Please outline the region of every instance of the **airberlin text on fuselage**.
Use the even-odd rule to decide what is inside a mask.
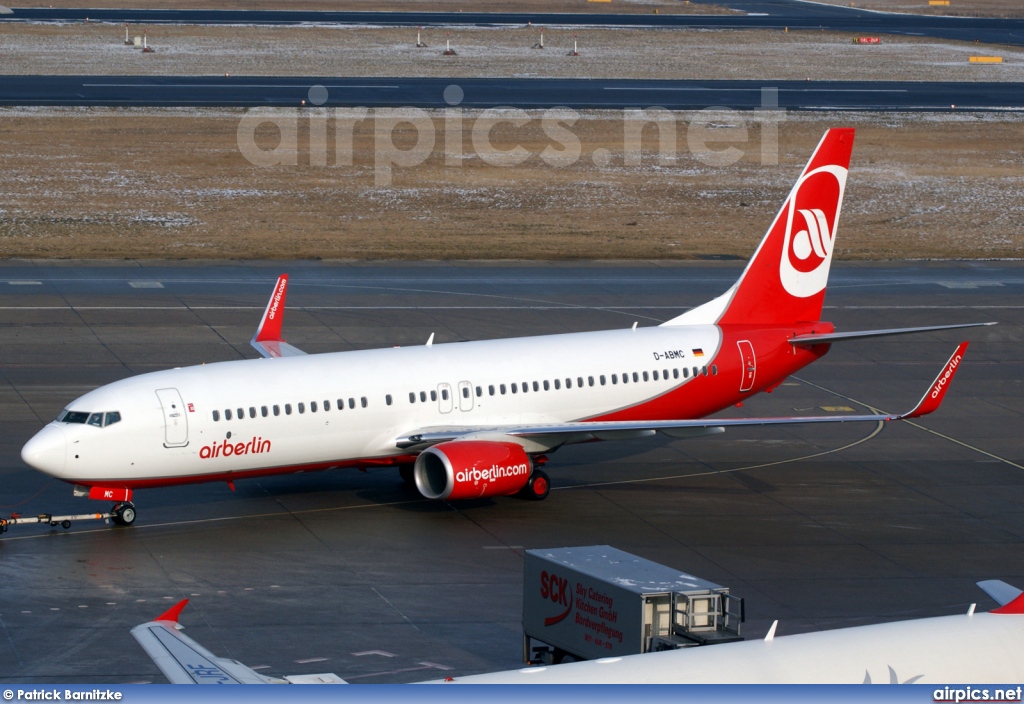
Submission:
[[[944,386],[946,385],[961,361],[962,355],[957,354],[952,359],[945,370],[944,374],[938,379],[934,385],[929,398],[936,399],[941,392]]]
[[[468,482],[491,481],[502,478],[519,476],[530,473],[530,469],[528,463],[522,463],[503,467],[495,465],[487,469],[472,469],[459,471],[456,475],[456,481],[460,482]],[[269,450],[269,441],[267,441],[267,447]]]
[[[258,437],[245,442],[232,443],[227,440],[205,446],[200,449],[199,454],[200,459],[206,459],[263,453],[271,451],[271,441]]]

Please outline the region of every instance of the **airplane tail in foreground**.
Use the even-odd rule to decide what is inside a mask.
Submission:
[[[664,324],[671,325],[716,323],[768,325],[819,321],[821,313],[854,139],[854,130],[849,128],[827,130],[737,283],[722,296]]]

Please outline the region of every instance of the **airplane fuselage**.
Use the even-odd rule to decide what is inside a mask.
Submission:
[[[792,346],[787,340],[795,335],[832,331],[830,323],[816,323],[763,328],[705,325],[642,328],[224,362],[148,373],[113,383],[82,396],[66,408],[78,422],[52,422],[25,448],[34,465],[74,485],[134,488],[219,480],[337,467],[411,463],[415,456],[396,446],[396,439],[411,429],[580,421],[701,418],[771,387],[827,352],[828,346]],[[95,414],[116,412],[121,420],[107,425],[89,423]]]

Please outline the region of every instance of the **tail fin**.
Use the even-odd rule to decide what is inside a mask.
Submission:
[[[737,283],[720,297],[666,323],[670,325],[710,323],[725,324],[779,324],[816,321],[820,319],[854,138],[854,128],[841,128],[827,131],[806,166]]]

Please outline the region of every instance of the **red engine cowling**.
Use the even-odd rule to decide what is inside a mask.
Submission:
[[[414,468],[416,486],[422,495],[431,499],[464,499],[515,494],[525,487],[533,470],[533,463],[520,444],[488,441],[467,440],[441,443],[425,450],[417,457]]]

